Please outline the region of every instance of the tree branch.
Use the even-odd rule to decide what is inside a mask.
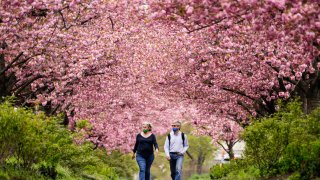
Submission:
[[[243,107],[248,113],[252,115],[252,113],[250,107],[246,104],[240,100],[237,100],[237,104]]]
[[[20,52],[17,57],[14,58],[5,68],[0,71],[0,75],[4,74],[10,67],[12,67],[15,62],[18,61],[23,54],[23,52]]]
[[[63,26],[65,29],[69,29],[67,26],[66,21],[64,17],[62,12],[60,11],[62,10],[58,11],[58,12],[61,17],[63,22]]]
[[[27,62],[31,59],[37,56],[42,55],[40,54],[36,54],[34,55],[29,57],[19,62],[18,62],[12,66],[18,66]]]
[[[193,32],[201,30],[212,26],[221,22],[227,18],[228,17],[223,17],[223,18],[213,21],[212,23],[207,25],[201,26],[198,28],[197,28],[190,30],[187,28],[186,27],[186,26],[184,27],[189,31],[187,33],[189,34]]]
[[[283,80],[287,81],[288,82],[289,82],[297,87],[301,90],[306,94],[307,93],[305,89],[302,87],[301,86],[299,82],[301,82],[301,79],[300,81],[296,81],[289,79],[291,78],[285,77],[282,79],[278,78],[279,83],[280,87],[283,91],[286,91],[286,89],[283,83]],[[279,73],[279,68],[275,67],[272,66],[270,62],[266,62],[267,66],[268,65],[274,70],[278,73]]]
[[[240,95],[248,98],[253,101],[255,101],[257,100],[249,96],[243,92],[242,92],[238,90],[231,89],[226,87],[222,87],[223,90],[227,91]]]
[[[233,147],[238,141],[239,143],[240,139],[235,140],[232,144]]]
[[[189,34],[193,32],[207,28],[212,26],[218,24],[224,20],[228,18],[228,19],[238,17],[240,17],[248,13],[248,10],[245,10],[245,12],[233,15],[234,16],[219,18],[221,19],[217,19],[210,23],[211,24],[201,26],[198,28],[193,29],[191,30],[185,26],[184,26],[187,30],[188,32],[187,33]],[[241,22],[245,20],[243,19],[241,19],[234,24],[237,24]],[[228,26],[227,28],[229,28]]]
[[[90,21],[91,20],[99,17],[100,16],[96,15],[92,17],[91,17],[86,20],[80,22],[81,25],[83,25]]]
[[[111,24],[112,30],[114,30],[114,23],[110,15],[108,18],[110,20]]]
[[[222,144],[222,142],[221,144],[218,140],[217,142],[228,154],[229,150],[226,149]]]
[[[15,94],[19,94],[20,93],[29,85],[36,80],[41,78],[44,76],[40,75],[38,75],[30,79],[24,83],[23,83],[16,88],[15,87],[14,91],[16,90]]]

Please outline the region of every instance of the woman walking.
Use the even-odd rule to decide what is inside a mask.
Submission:
[[[133,150],[133,154],[132,159],[136,158],[139,168],[139,180],[150,180],[150,171],[154,158],[154,147],[157,154],[158,152],[158,146],[155,135],[151,132],[152,128],[152,127],[151,123],[145,122],[144,122],[142,126],[142,132],[140,133],[136,136],[136,142]]]

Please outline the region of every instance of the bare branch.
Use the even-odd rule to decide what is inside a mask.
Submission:
[[[90,20],[95,19],[99,17],[100,16],[96,15],[92,17],[91,17],[86,20],[80,22],[81,25],[83,25],[89,22]]]
[[[223,144],[218,141],[216,142],[227,152],[228,152],[230,151],[226,149],[223,145]]]
[[[114,29],[114,23],[110,15],[108,18],[110,20],[112,28],[113,31]]]
[[[66,22],[66,21],[62,12],[60,11],[58,11],[58,12],[62,19],[63,23],[63,27],[66,29],[68,29]]]

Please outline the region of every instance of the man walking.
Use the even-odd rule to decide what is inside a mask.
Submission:
[[[170,168],[172,180],[181,180],[182,174],[182,167],[184,156],[189,146],[188,147],[188,142],[187,137],[184,133],[180,132],[181,125],[181,121],[177,121],[173,123],[172,124],[172,131],[168,135],[165,142],[164,147],[165,152],[167,160],[170,161]]]

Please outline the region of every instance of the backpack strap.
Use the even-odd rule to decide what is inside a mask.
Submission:
[[[185,145],[185,135],[182,131],[182,136],[183,148]]]

